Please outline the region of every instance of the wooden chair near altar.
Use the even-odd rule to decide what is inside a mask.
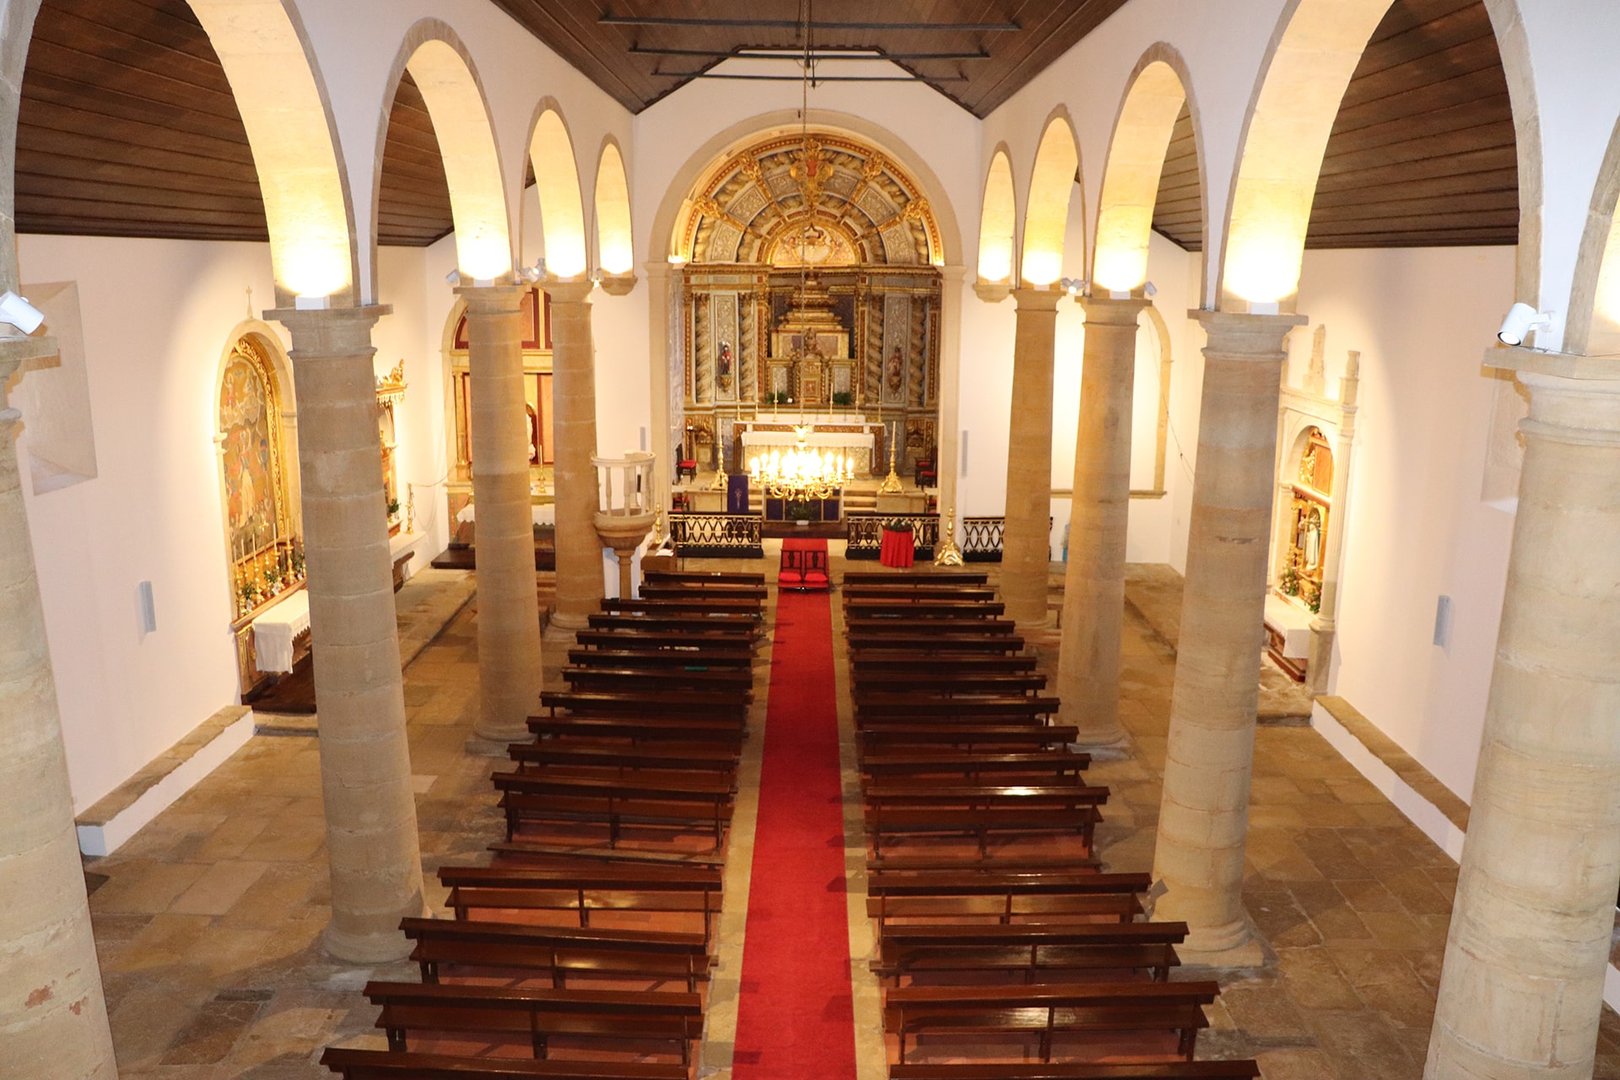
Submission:
[[[830,587],[828,553],[825,542],[809,539],[788,538],[784,540],[779,567],[778,580],[779,587],[807,591],[827,591]]]

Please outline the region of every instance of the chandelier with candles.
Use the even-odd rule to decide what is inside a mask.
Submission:
[[[854,476],[854,462],[848,455],[836,454],[831,450],[817,452],[807,445],[812,425],[794,426],[797,444],[785,452],[775,450],[750,458],[749,469],[752,479],[768,496],[793,501],[821,500],[830,498]]]

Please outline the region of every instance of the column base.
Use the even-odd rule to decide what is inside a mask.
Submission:
[[[372,934],[354,935],[341,932],[329,923],[322,935],[322,944],[326,953],[335,959],[356,964],[376,964],[393,962],[406,958],[413,949],[412,942],[398,929]],[[426,916],[430,914],[425,905],[419,915]]]
[[[553,629],[570,632],[586,628],[589,624],[587,614],[577,614],[553,610],[549,618],[545,629],[546,637],[551,639]]]
[[[1183,966],[1225,969],[1252,969],[1266,966],[1269,961],[1268,950],[1246,917],[1234,925],[1206,930],[1191,927],[1185,943],[1176,945],[1176,952]]]
[[[1092,737],[1082,731],[1077,741],[1068,745],[1074,750],[1087,753],[1094,762],[1115,761],[1126,760],[1133,756],[1133,744],[1129,736],[1122,728],[1115,733],[1104,733]]]
[[[585,629],[588,625],[588,620],[580,619],[578,625],[574,625],[571,618],[565,619],[554,614],[548,621],[542,632],[542,642],[547,643],[561,643],[571,645],[575,643],[575,634],[577,630]]]
[[[507,736],[485,735],[476,731],[464,743],[465,752],[475,756],[505,759],[508,755],[508,748],[515,743],[528,743],[533,741],[534,736],[526,730],[520,735]]]

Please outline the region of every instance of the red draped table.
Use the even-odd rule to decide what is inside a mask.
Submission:
[[[915,545],[913,531],[908,527],[900,530],[883,529],[881,535],[880,564],[887,567],[911,567],[914,561]]]

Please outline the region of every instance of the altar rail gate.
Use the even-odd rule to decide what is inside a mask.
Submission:
[[[685,512],[670,515],[670,534],[678,557],[741,558],[763,558],[762,537],[763,516],[759,514],[731,514]]]
[[[855,560],[875,560],[879,558],[884,523],[897,521],[909,524],[913,532],[916,558],[931,559],[939,539],[940,525],[938,514],[903,514],[862,513],[846,515],[847,531],[846,559]]]

